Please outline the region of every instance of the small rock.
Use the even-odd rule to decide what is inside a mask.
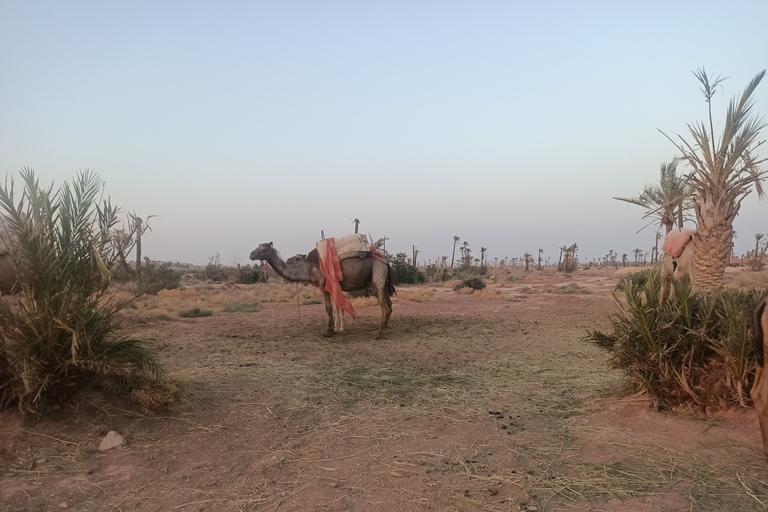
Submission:
[[[98,450],[104,452],[123,445],[125,444],[125,440],[122,435],[115,431],[109,431],[100,444]]]
[[[68,504],[65,502],[63,502],[58,505],[60,509],[61,508],[64,509],[68,508]]]
[[[530,505],[530,506],[527,507],[527,512],[538,512],[538,507]]]

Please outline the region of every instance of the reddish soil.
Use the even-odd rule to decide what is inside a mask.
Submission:
[[[0,509],[11,511],[79,510],[365,511],[596,510],[633,511],[708,510],[763,510],[768,500],[768,479],[756,417],[751,409],[717,416],[654,412],[644,397],[622,395],[622,376],[607,367],[605,354],[581,340],[589,328],[607,328],[618,272],[581,271],[572,278],[531,273],[505,285],[492,285],[483,297],[438,288],[429,300],[417,303],[418,290],[401,288],[387,332],[381,341],[369,337],[379,318],[378,306],[359,306],[359,317],[333,339],[320,337],[325,322],[323,305],[302,305],[299,319],[295,303],[263,303],[258,313],[215,313],[212,317],[169,321],[148,320],[137,311],[127,312],[126,327],[131,334],[147,341],[172,378],[185,383],[185,400],[161,412],[147,412],[125,398],[92,391],[36,420],[10,411],[0,414]],[[97,451],[100,441],[109,430],[121,432],[127,445],[107,452]]]

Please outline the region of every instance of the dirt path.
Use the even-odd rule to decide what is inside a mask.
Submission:
[[[334,339],[321,338],[325,313],[322,305],[302,306],[299,319],[295,303],[263,303],[258,313],[215,313],[213,317],[172,321],[148,321],[136,310],[126,322],[136,336],[148,341],[172,377],[186,383],[185,403],[163,413],[147,413],[126,402],[94,392],[32,424],[7,411],[0,416],[0,507],[4,510],[180,510],[349,511],[434,510],[438,511],[521,510],[763,510],[768,500],[768,481],[755,414],[749,410],[714,419],[652,412],[643,398],[618,398],[622,376],[606,368],[604,354],[580,340],[587,328],[606,325],[617,275],[584,272],[571,279],[542,276],[491,288],[484,296],[465,295],[441,288],[423,303],[410,300],[412,290],[401,288],[386,338],[376,341],[369,337],[378,320],[378,306],[359,307],[360,318]],[[128,445],[102,454],[96,448],[108,430],[120,431]]]

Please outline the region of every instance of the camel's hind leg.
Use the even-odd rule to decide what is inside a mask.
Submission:
[[[376,339],[380,339],[383,333],[383,330],[387,327],[388,321],[392,311],[392,303],[387,291],[387,281],[388,268],[384,263],[374,268],[373,276],[371,286],[375,288],[377,299],[382,311],[380,325],[374,336]]]

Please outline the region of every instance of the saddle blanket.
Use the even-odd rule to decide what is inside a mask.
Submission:
[[[670,254],[673,258],[679,258],[687,244],[691,241],[696,233],[695,230],[682,229],[680,230],[674,230],[667,234],[664,240],[662,251],[666,254]]]
[[[329,240],[334,240],[336,253],[340,261],[341,260],[352,257],[364,257],[370,253],[370,247],[365,234],[356,234],[339,238],[330,239],[318,241],[316,246],[321,260],[325,260],[327,256],[328,246]]]

